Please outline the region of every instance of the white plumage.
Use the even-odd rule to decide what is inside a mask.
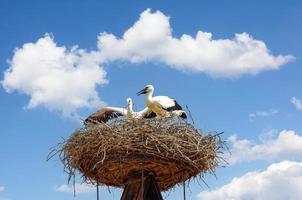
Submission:
[[[156,117],[155,113],[153,113],[150,109],[146,108],[138,112],[134,112],[133,109],[133,103],[131,98],[127,98],[127,108],[113,107],[104,107],[101,109],[92,114],[84,120],[84,125],[86,125],[89,123],[95,124],[98,123],[105,123],[111,119],[116,118],[122,116],[127,117],[127,119],[138,118],[151,118]]]
[[[151,85],[147,85],[146,87],[137,93],[137,95],[146,94],[146,104],[148,109],[155,113],[157,117],[164,117],[172,115],[177,115],[183,118],[187,118],[187,117],[181,106],[178,104],[176,100],[167,96],[157,96],[153,97],[154,87]]]

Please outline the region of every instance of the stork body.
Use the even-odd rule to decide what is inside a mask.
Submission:
[[[95,124],[100,123],[105,123],[111,119],[118,118],[116,117],[124,116],[128,119],[139,118],[150,118],[157,117],[155,116],[157,115],[147,108],[144,109],[138,112],[134,112],[133,109],[133,103],[131,98],[127,98],[127,108],[113,107],[105,107],[92,114],[84,120],[84,125],[86,125],[89,123]]]
[[[181,106],[180,106],[176,100],[167,96],[157,96],[153,97],[154,87],[151,85],[147,85],[146,87],[137,93],[137,95],[146,94],[146,104],[148,109],[155,113],[157,117],[166,117],[172,115],[177,115],[183,118],[187,117]],[[179,112],[174,112],[177,111]]]

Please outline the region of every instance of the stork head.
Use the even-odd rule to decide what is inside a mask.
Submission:
[[[133,104],[133,102],[131,98],[128,98],[126,99],[127,103],[127,109],[132,110]]]
[[[151,85],[146,85],[148,86],[144,86],[146,87],[138,92],[137,91],[137,95],[148,94],[154,91],[154,87]]]
[[[176,111],[172,111],[172,115],[177,116],[181,117],[179,118],[187,119],[187,115],[186,115],[185,111],[181,110],[174,110]]]
[[[131,106],[132,104],[132,99],[131,98],[127,98],[126,100],[127,102],[127,106]]]
[[[184,118],[182,119],[187,119],[187,115],[186,115],[185,111],[181,110],[183,111],[180,111],[179,117]]]

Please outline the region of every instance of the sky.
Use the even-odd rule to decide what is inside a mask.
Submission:
[[[206,199],[249,200],[272,199],[281,200],[286,199],[295,200],[302,196],[302,77],[301,59],[302,45],[302,2],[293,0],[285,1],[215,1],[114,1],[85,1],[1,0],[0,5],[0,109],[1,113],[0,140],[0,200],[76,199],[85,200],[95,198],[95,188],[77,181],[77,196],[73,198],[72,185],[67,185],[67,177],[58,158],[45,162],[50,149],[64,138],[68,138],[75,129],[82,127],[81,120],[97,109],[107,105],[121,107],[126,106],[126,97],[133,98],[135,110],[144,108],[145,99],[135,93],[149,83],[155,86],[155,95],[167,95],[175,98],[183,106],[188,106],[193,116],[196,126],[204,132],[214,131],[223,132],[222,138],[228,142],[231,154],[224,154],[230,163],[227,167],[216,169],[216,177],[206,174],[205,179],[209,187],[197,181],[192,181],[187,188],[187,199],[202,200]],[[101,187],[101,199],[120,199],[121,190]],[[182,188],[178,187],[163,195],[168,200],[181,199]]]

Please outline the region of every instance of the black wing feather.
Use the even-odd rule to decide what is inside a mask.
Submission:
[[[174,106],[166,108],[162,108],[168,111],[169,112],[176,110],[184,110],[182,108],[175,99],[173,99],[174,101]]]
[[[155,112],[151,112],[147,113],[144,117],[145,118],[154,118],[158,115],[155,114]]]
[[[101,110],[91,115],[84,120],[84,125],[86,126],[88,124],[92,124],[105,123],[111,119],[116,118],[122,116],[123,116],[123,114],[119,112],[110,110],[108,112],[107,110],[105,111]]]

